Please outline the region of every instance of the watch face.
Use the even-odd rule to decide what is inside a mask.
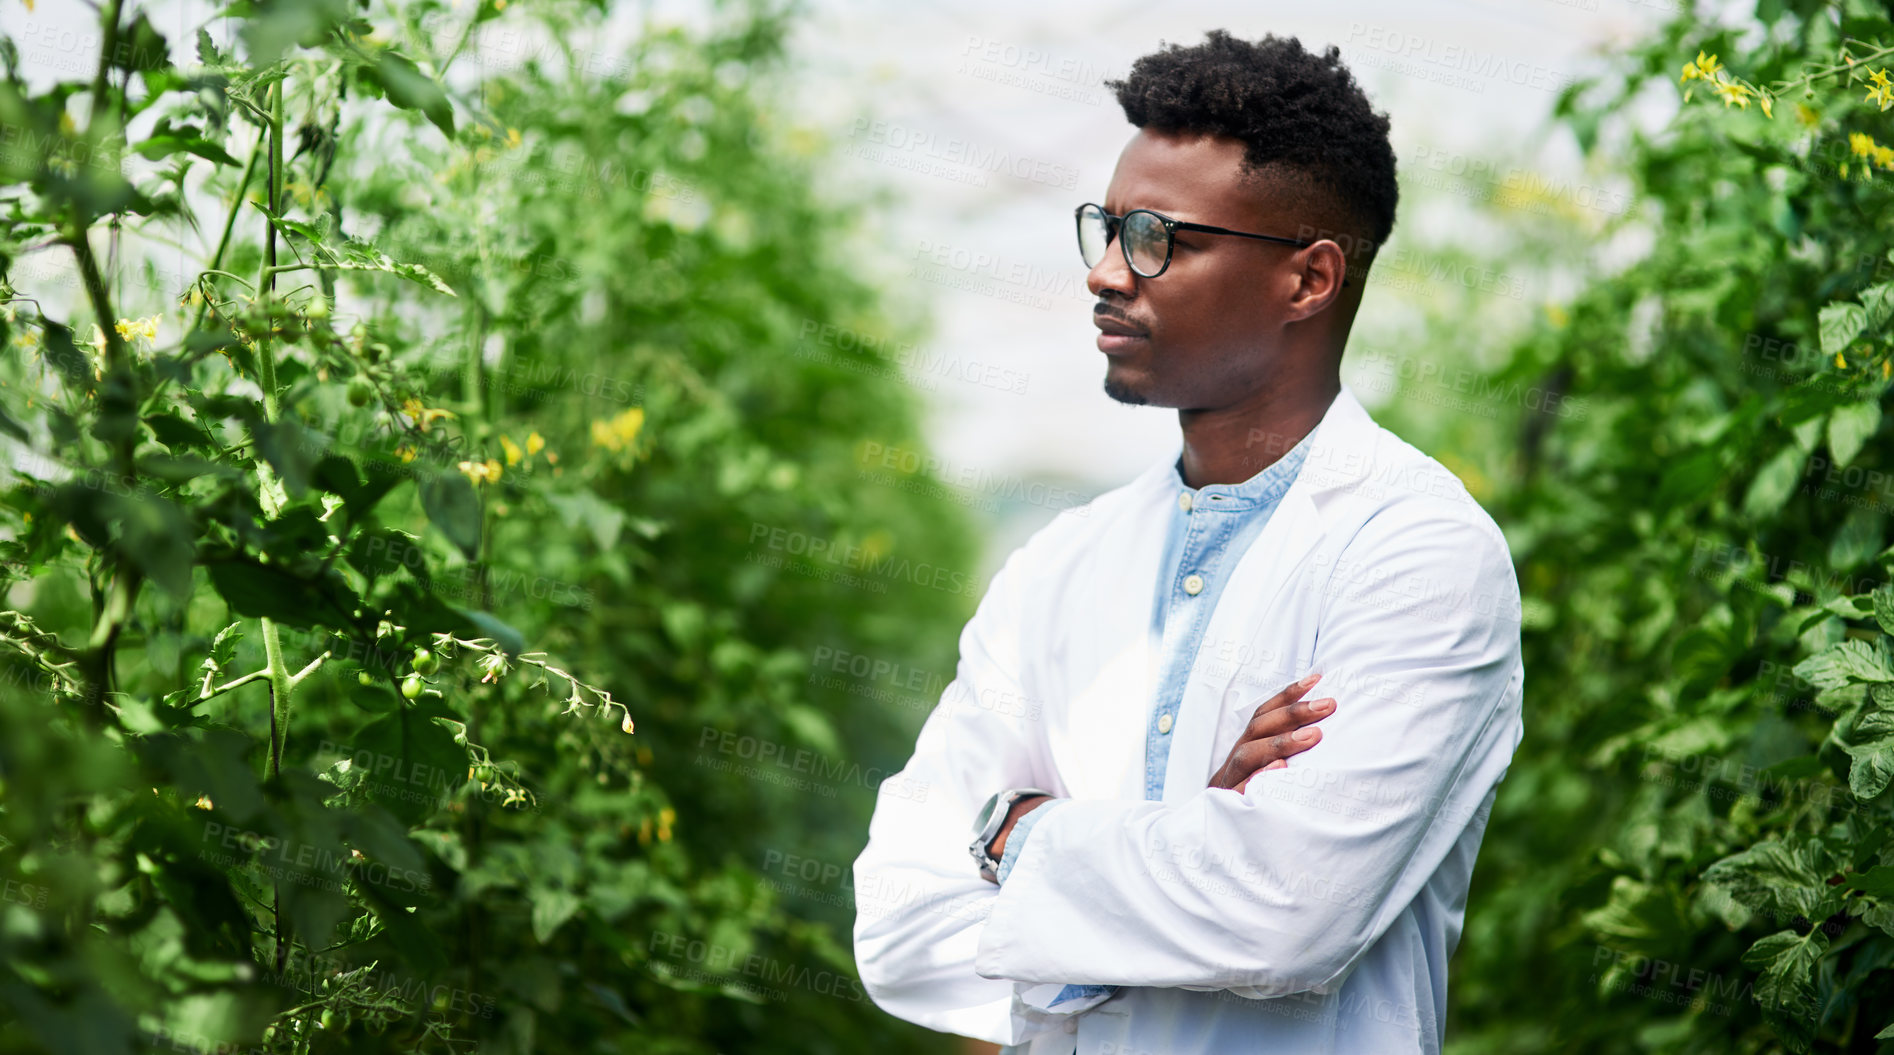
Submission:
[[[982,808],[974,824],[975,833],[983,831],[991,818],[1001,796],[997,794],[988,799]]]

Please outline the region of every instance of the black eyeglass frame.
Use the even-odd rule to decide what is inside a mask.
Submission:
[[[1154,278],[1162,275],[1168,268],[1174,254],[1176,231],[1181,230],[1245,237],[1304,248],[1314,244],[1314,240],[1302,240],[1270,235],[1237,231],[1225,228],[1173,219],[1149,209],[1135,209],[1118,216],[1108,213],[1101,205],[1087,202],[1075,208],[1075,230],[1080,243],[1082,263],[1084,255],[1083,217],[1085,208],[1095,208],[1106,222],[1106,252],[1113,240],[1117,240],[1128,267],[1133,273],[1146,278]],[[1126,218],[1141,212],[1153,216],[1162,224],[1166,232],[1166,252],[1164,262],[1155,272],[1148,275],[1139,270],[1132,261],[1130,251],[1120,235]]]

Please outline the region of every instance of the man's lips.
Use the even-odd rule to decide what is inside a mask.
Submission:
[[[1101,332],[1095,343],[1100,351],[1108,354],[1126,351],[1149,339],[1147,332],[1124,321],[1111,316],[1094,314],[1094,324]]]

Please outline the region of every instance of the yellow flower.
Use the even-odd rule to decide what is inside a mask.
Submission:
[[[1850,133],[1849,138],[1851,150],[1854,155],[1865,157],[1871,157],[1875,148],[1875,142],[1870,135],[1862,133]]]
[[[1759,95],[1758,100],[1761,108],[1766,118],[1773,119],[1772,106],[1772,99],[1767,93]]]
[[[645,410],[641,407],[633,407],[609,420],[594,420],[591,425],[591,435],[594,445],[604,447],[615,452],[623,450],[636,440],[642,428]]]
[[[147,318],[134,320],[120,318],[114,326],[120,337],[126,339],[141,337],[149,341],[156,341],[158,326],[164,316],[160,313]]]
[[[1835,364],[1838,369],[1847,369],[1847,364],[1841,352],[1839,350],[1835,356]]]
[[[457,468],[475,484],[490,483],[499,479],[502,471],[501,463],[494,459],[488,459],[484,462],[480,462],[464,460],[459,462]]]
[[[519,446],[503,433],[499,438],[505,458],[505,464],[510,467],[518,463],[522,456],[522,452]]]
[[[525,451],[528,456],[536,454],[545,447],[545,442],[541,436],[536,430],[528,434],[526,441]]]
[[[1884,111],[1894,106],[1894,88],[1884,84],[1870,89],[1863,101],[1878,104],[1880,110]]]
[[[214,804],[208,795],[200,795],[193,805],[196,808],[207,810],[214,808]]]
[[[410,397],[402,404],[402,411],[412,419],[422,432],[426,432],[430,423],[440,417],[453,418],[452,412],[436,408],[425,408],[417,397]]]
[[[404,463],[412,462],[416,456],[416,452],[409,446],[403,444],[397,448],[396,453],[400,460]]]
[[[1741,85],[1730,83],[1719,83],[1713,88],[1714,92],[1724,98],[1726,108],[1732,103],[1739,104],[1741,108],[1748,109],[1750,91]]]
[[[1873,157],[1874,163],[1885,169],[1894,170],[1894,148],[1878,145],[1874,148]]]

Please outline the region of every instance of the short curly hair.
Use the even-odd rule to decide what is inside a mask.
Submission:
[[[1315,190],[1329,194],[1358,239],[1366,239],[1369,258],[1392,232],[1398,200],[1394,154],[1388,136],[1389,118],[1375,112],[1333,45],[1320,57],[1304,49],[1299,40],[1267,34],[1258,42],[1243,41],[1222,30],[1210,30],[1204,43],[1188,47],[1172,44],[1136,60],[1126,78],[1107,81],[1132,125],[1158,132],[1230,136],[1246,143],[1245,168],[1254,174],[1280,167],[1299,172]]]

